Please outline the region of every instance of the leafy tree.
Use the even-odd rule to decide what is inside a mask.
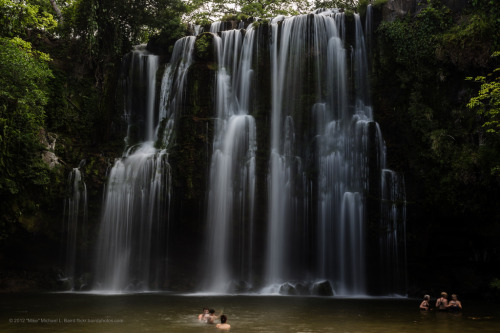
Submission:
[[[47,82],[53,76],[47,64],[50,60],[48,55],[33,49],[31,44],[19,37],[27,37],[31,30],[49,30],[55,27],[56,23],[50,14],[40,12],[38,7],[22,2],[16,2],[5,0],[0,0],[1,23],[0,38],[0,143],[1,147],[0,156],[0,193],[6,193],[15,194],[26,185],[43,183],[45,175],[36,176],[32,174],[31,167],[35,160],[39,160],[40,156],[36,154],[39,150],[39,131],[43,128],[45,112],[44,107],[47,102]]]
[[[39,6],[30,4],[25,1],[20,1],[0,0],[0,35],[4,37],[26,37],[29,31],[36,29],[48,31],[56,27],[57,24],[51,15],[44,11],[40,10]]]
[[[207,2],[200,0],[189,0],[188,5],[189,11],[188,20],[195,21],[203,21],[203,22],[220,20],[224,18],[234,17],[240,19],[251,17],[256,18],[271,18],[280,15],[294,15],[307,13],[311,10],[312,6],[310,2],[306,0],[252,0],[216,0]]]
[[[45,182],[45,175],[33,175],[30,170],[31,166],[40,156],[36,154],[39,150],[39,132],[43,128],[45,112],[44,107],[47,102],[47,81],[53,76],[46,62],[50,60],[46,54],[33,50],[30,43],[26,42],[16,36],[14,39],[0,38],[0,142],[1,146],[0,159],[0,192],[16,193],[30,183],[41,184]]]
[[[51,15],[26,2],[19,2],[0,0],[0,137],[0,209],[3,213],[0,220],[0,238],[4,238],[6,234],[3,229],[8,225],[6,221],[16,215],[20,217],[26,205],[32,209],[37,207],[29,198],[44,191],[50,180],[51,172],[41,159],[42,147],[40,143],[43,131],[45,118],[45,109],[48,99],[48,82],[53,77],[49,66],[50,56],[33,48],[32,44],[25,39],[32,37],[34,32],[40,31],[46,32],[54,28],[56,24]],[[31,202],[24,205],[18,201]],[[30,191],[36,189],[40,191]]]
[[[93,139],[98,143],[109,141],[111,134],[111,124],[117,119],[115,94],[118,82],[120,66],[123,55],[130,51],[134,45],[144,43],[153,36],[166,35],[166,43],[173,42],[184,34],[185,29],[181,22],[182,13],[187,9],[182,0],[75,0],[68,6],[61,8],[64,24],[60,33],[72,48],[67,55],[80,66],[86,77],[94,78],[96,90],[87,97],[95,101],[96,108],[87,110],[87,119],[91,118],[94,123]],[[62,54],[62,61],[67,58]]]
[[[414,18],[409,16],[403,19],[398,19],[392,22],[386,21],[382,22],[378,28],[378,32],[382,38],[392,43],[397,62],[404,66],[411,67],[415,75],[422,79],[422,74],[427,74],[427,72],[421,73],[423,68],[427,68],[436,64],[435,53],[439,45],[437,37],[451,25],[451,14],[450,10],[443,6],[430,4],[421,10]]]
[[[357,3],[362,1],[350,0],[315,0],[314,3],[314,7],[318,9],[321,8],[331,8],[348,9],[352,9],[356,8]]]
[[[23,1],[17,1],[19,2],[23,2],[28,4],[32,6],[37,6],[40,12],[44,12],[48,13],[52,15],[58,19],[58,23],[61,24],[62,22],[62,17],[61,8],[64,8],[70,5],[75,0],[66,0],[68,1],[62,0],[25,0]]]
[[[258,1],[240,0],[237,4],[243,14],[254,17],[260,17],[264,18],[273,17],[279,15],[294,15],[307,13],[311,10],[311,6],[309,2],[305,0],[291,1],[262,0]]]
[[[130,50],[132,45],[146,42],[150,36],[158,34],[163,30],[173,30],[172,26],[179,27],[181,23],[180,17],[188,7],[180,0],[127,0],[123,1],[115,0],[77,0],[62,12],[69,24],[67,28],[69,36],[82,38],[92,57],[113,56],[121,56]]]
[[[484,116],[486,120],[483,125],[487,130],[488,133],[496,134],[500,133],[500,67],[496,67],[493,71],[486,76],[477,76],[473,81],[481,83],[481,86],[477,96],[472,97],[467,105],[469,109],[476,111],[479,115]],[[495,58],[500,56],[500,52],[496,52],[491,56]],[[470,76],[467,80],[473,80]]]
[[[482,128],[486,130],[485,146],[484,148],[488,149],[485,154],[485,167],[489,167],[490,174],[497,177],[500,176],[500,158],[498,155],[498,148],[500,145],[500,67],[496,67],[493,71],[485,76],[468,77],[467,80],[473,80],[481,84],[480,88],[476,96],[471,97],[467,106],[471,110],[477,113],[483,121]],[[494,52],[492,58],[496,60],[500,55],[500,52]]]

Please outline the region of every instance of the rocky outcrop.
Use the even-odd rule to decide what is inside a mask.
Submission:
[[[314,295],[321,296],[334,296],[334,291],[330,282],[328,281],[324,281],[314,284],[312,291],[313,296]]]
[[[423,7],[418,0],[389,0],[383,8],[382,12],[384,21],[393,21],[397,18],[403,17],[409,14],[414,14]]]
[[[42,159],[51,169],[59,164],[59,159],[54,152],[56,143],[57,135],[51,133],[47,133],[44,129],[40,129],[39,136],[40,141],[44,148],[44,150],[42,153]]]
[[[418,14],[419,11],[426,6],[426,2],[419,0],[388,0],[384,6],[382,12],[384,22],[385,21],[392,21],[397,18],[401,18],[407,15],[413,15]],[[458,12],[464,9],[468,4],[468,0],[441,0],[442,4],[447,7],[454,12]]]

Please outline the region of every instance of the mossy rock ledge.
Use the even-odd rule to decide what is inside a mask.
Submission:
[[[195,56],[198,61],[206,62],[213,61],[215,56],[213,41],[214,36],[210,33],[206,32],[197,36],[195,44],[195,51],[194,49]]]

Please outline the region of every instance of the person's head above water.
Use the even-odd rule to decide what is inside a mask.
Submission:
[[[214,309],[210,309],[209,312],[209,313],[213,315],[215,312],[215,310]]]
[[[221,315],[220,320],[222,324],[226,323],[227,319],[227,316],[225,315]]]

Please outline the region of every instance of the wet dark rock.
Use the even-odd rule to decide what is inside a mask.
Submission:
[[[292,285],[288,283],[286,283],[280,286],[279,294],[284,295],[297,295],[297,291],[295,287]]]
[[[299,283],[295,285],[295,289],[296,289],[298,294],[301,295],[310,295],[311,286],[306,284]]]
[[[334,292],[332,287],[329,281],[322,281],[324,282],[319,282],[314,285],[313,287],[312,294],[318,296],[333,296]]]
[[[231,292],[240,293],[247,293],[251,289],[251,285],[246,281],[242,281],[244,280],[240,281],[232,281],[230,286],[229,289]]]
[[[408,15],[414,15],[419,13],[422,9],[426,7],[427,3],[419,0],[388,0],[386,4],[384,5],[382,10],[383,16],[383,20],[388,21],[393,21],[397,18],[402,18]],[[455,12],[459,12],[468,6],[468,0],[442,0],[442,4],[450,9]]]

